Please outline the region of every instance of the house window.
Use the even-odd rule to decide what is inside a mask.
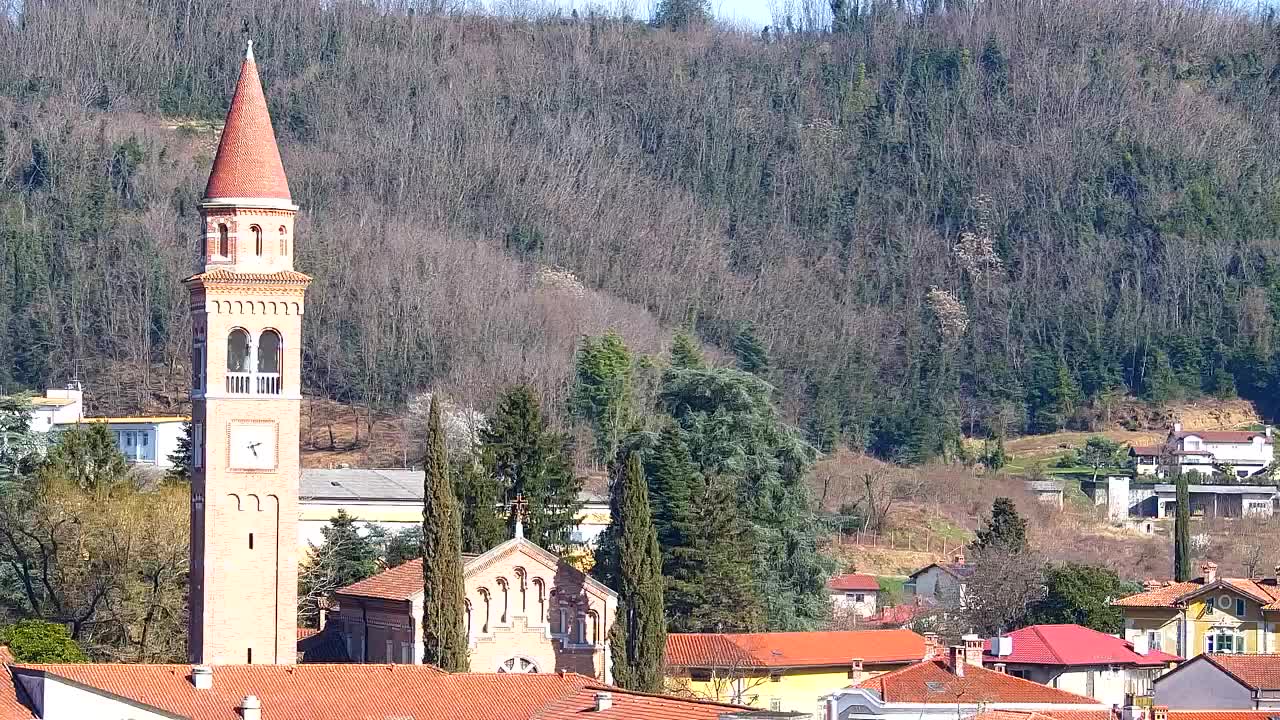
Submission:
[[[1244,636],[1236,630],[1228,628],[1215,628],[1205,637],[1205,652],[1230,654],[1243,653],[1245,649]]]
[[[264,248],[263,245],[263,233],[261,227],[255,225],[250,228],[254,241],[255,255],[262,256]]]
[[[1235,602],[1235,609],[1237,617],[1244,618],[1246,614],[1246,605],[1245,600],[1241,598],[1237,598]]]
[[[143,447],[147,447],[149,443],[149,433],[144,432],[140,433],[141,445]]]
[[[709,682],[712,678],[711,672],[708,670],[698,670],[690,670],[690,680],[697,682]]]
[[[865,600],[865,595],[860,593],[855,595],[854,599],[855,603],[863,603]]]
[[[782,712],[782,702],[780,698],[770,698],[770,710],[773,712]]]
[[[393,641],[388,638],[385,642],[385,652],[384,656],[387,663],[390,664],[394,662],[393,649]]]
[[[409,642],[401,642],[402,657],[401,659],[403,664],[413,664],[413,657],[412,653],[413,647],[413,643]]]
[[[229,257],[229,231],[225,224],[218,225],[218,239],[217,254],[224,258]]]
[[[1158,651],[1161,650],[1162,638],[1162,634],[1158,631],[1150,630],[1146,632],[1148,645],[1149,649]]]

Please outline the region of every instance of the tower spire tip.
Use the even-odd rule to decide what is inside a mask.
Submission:
[[[253,42],[251,38],[247,42],[247,46],[245,60],[250,62],[254,62],[255,60],[253,52]]]

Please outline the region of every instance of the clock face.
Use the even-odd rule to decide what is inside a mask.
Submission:
[[[231,469],[252,470],[274,470],[277,465],[277,455],[276,451],[277,429],[275,423],[232,423],[229,428],[229,465]]]

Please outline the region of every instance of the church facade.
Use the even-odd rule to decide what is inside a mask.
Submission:
[[[607,637],[619,602],[615,592],[551,553],[526,540],[517,531],[517,537],[477,556],[464,556],[465,618],[471,672],[529,673],[574,672],[612,683],[611,666]],[[354,662],[418,664],[422,658],[423,573],[421,560],[414,560],[339,590],[334,596],[338,609],[330,617],[325,632],[340,634],[347,658]]]

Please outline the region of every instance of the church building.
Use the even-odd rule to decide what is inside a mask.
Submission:
[[[612,683],[611,666],[607,636],[618,606],[618,594],[561,559],[524,538],[518,523],[516,537],[478,556],[464,556],[465,620],[471,672],[528,673],[573,672]],[[423,572],[422,560],[414,560],[336,591],[334,598],[339,608],[326,624],[325,634],[340,634],[346,657],[355,662],[374,663],[419,664],[422,658]]]

